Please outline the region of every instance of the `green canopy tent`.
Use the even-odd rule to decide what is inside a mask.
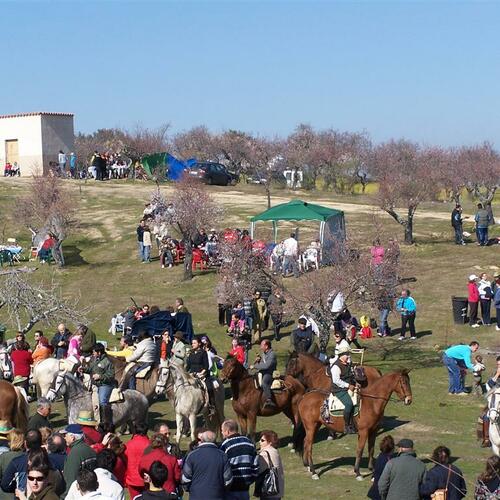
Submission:
[[[251,218],[251,226],[250,230],[252,239],[254,236],[255,228],[255,224],[260,221],[264,222],[269,221],[273,222],[274,230],[274,239],[275,243],[277,239],[277,226],[276,222],[283,221],[320,221],[320,226],[319,231],[320,241],[323,251],[323,261],[328,260],[329,250],[333,250],[334,243],[345,239],[345,227],[344,212],[339,210],[295,199],[287,203],[277,205]]]

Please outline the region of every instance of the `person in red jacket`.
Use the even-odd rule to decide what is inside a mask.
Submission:
[[[177,459],[172,455],[167,453],[165,450],[168,445],[168,441],[165,435],[156,432],[152,437],[150,447],[146,449],[139,463],[139,471],[142,477],[147,474],[154,461],[159,461],[167,467],[168,473],[167,479],[163,485],[163,488],[166,492],[171,493],[175,492],[180,482],[181,476],[181,470]]]
[[[477,284],[478,276],[471,274],[468,280],[468,295],[469,317],[469,325],[473,328],[479,327],[478,320],[478,305],[480,298],[480,296]]]
[[[28,394],[30,372],[33,361],[29,345],[25,340],[25,335],[19,331],[16,336],[16,342],[11,353],[11,359],[13,366],[13,373],[14,377],[21,377],[26,378],[26,381],[20,384]]]
[[[135,425],[134,434],[131,440],[125,444],[125,455],[127,462],[127,467],[125,477],[125,485],[129,492],[131,500],[132,499],[140,494],[144,490],[145,486],[143,478],[139,471],[139,464],[145,450],[150,444],[147,434],[148,428],[146,422],[140,422]]]
[[[234,338],[232,340],[232,348],[229,352],[228,354],[233,357],[236,358],[243,366],[245,363],[245,351],[243,346],[239,344],[239,343],[238,339]]]

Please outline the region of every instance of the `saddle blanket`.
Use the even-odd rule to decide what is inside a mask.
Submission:
[[[136,378],[137,379],[145,379],[150,371],[152,370],[152,366],[148,366],[146,367],[138,372],[137,371]]]
[[[323,408],[332,416],[342,416],[345,406],[335,395],[331,394],[326,398],[323,404]],[[351,396],[354,406],[354,414],[356,417],[359,413],[359,397],[358,393],[353,391],[349,391],[349,395]]]
[[[279,371],[275,371],[273,374],[273,381],[271,385],[271,390],[277,392],[286,390],[286,386],[283,379],[281,379]],[[258,373],[254,378],[255,387],[258,389],[262,388],[262,374]]]

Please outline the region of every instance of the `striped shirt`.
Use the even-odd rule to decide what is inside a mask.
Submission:
[[[233,491],[244,491],[248,490],[251,484],[256,480],[258,472],[258,458],[255,446],[249,438],[238,434],[234,434],[223,441],[220,447],[221,450],[225,452],[229,460],[233,476],[233,482],[230,489]]]

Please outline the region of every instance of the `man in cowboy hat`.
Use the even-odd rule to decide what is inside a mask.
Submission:
[[[93,411],[82,410],[84,411],[79,411],[76,423],[80,425],[82,432],[84,436],[84,442],[90,446],[97,443],[100,443],[102,439],[102,435],[98,431],[96,428],[98,424],[93,415]]]
[[[344,405],[345,434],[356,434],[357,432],[353,420],[354,407],[352,399],[348,391],[355,389],[355,382],[350,361],[350,348],[346,346],[339,348],[338,357],[331,367],[332,387],[332,392]]]
[[[183,341],[184,337],[183,332],[177,331],[174,335],[174,339],[171,350],[171,360],[173,364],[180,367],[185,368],[186,347]]]

